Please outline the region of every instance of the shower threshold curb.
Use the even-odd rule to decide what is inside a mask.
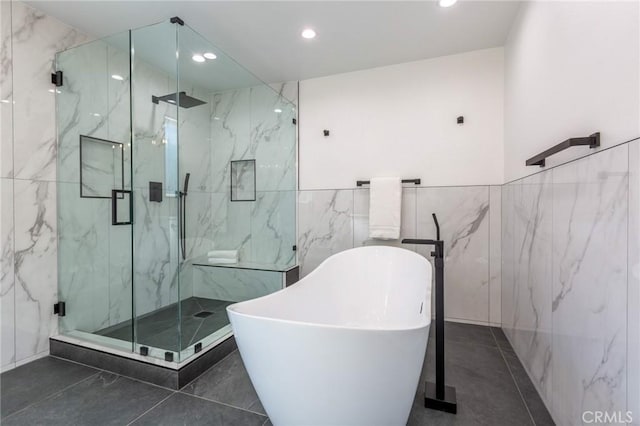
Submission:
[[[198,357],[176,369],[154,364],[131,358],[55,339],[50,337],[50,355],[69,360],[114,373],[160,386],[176,390],[180,389],[196,378],[236,349],[237,347],[234,337],[230,336],[219,344],[203,349],[203,353]]]

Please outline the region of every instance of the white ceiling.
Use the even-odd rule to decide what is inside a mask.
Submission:
[[[515,1],[462,1],[450,8],[440,8],[435,1],[349,1],[345,2],[321,1],[75,1],[40,0],[27,3],[93,36],[102,37],[129,29],[143,26],[177,16],[264,81],[271,82],[299,80],[405,62],[503,45],[520,3]],[[300,37],[301,30],[308,26],[314,28],[318,35],[314,40],[305,40]]]

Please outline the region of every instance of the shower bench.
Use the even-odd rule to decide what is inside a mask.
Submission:
[[[282,265],[251,262],[240,262],[233,264],[217,264],[209,263],[206,258],[192,260],[192,276],[193,294],[201,297],[233,301],[242,301],[267,295],[291,285],[299,280],[299,265]]]

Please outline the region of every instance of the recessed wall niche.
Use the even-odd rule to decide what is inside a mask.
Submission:
[[[120,190],[124,189],[124,171],[123,144],[117,142],[106,140],[84,135],[80,135],[80,194],[81,198],[111,198],[113,189]]]
[[[231,193],[230,191],[231,201],[256,201],[256,164],[254,159],[250,160],[243,160],[231,161]]]

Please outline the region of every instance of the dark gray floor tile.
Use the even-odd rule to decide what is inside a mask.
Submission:
[[[489,327],[497,343],[498,347],[504,351],[514,352],[513,348],[507,338],[502,329],[497,327]]]
[[[51,357],[46,357],[3,373],[0,377],[0,402],[1,414],[3,418],[47,397],[98,372],[97,370],[78,364]]]
[[[98,425],[123,425],[133,420],[171,394],[171,391],[105,372],[101,372],[71,387],[4,419],[2,425]]]
[[[447,321],[445,324],[445,340],[451,342],[474,344],[478,344],[490,346],[497,346],[489,327],[469,324],[451,322]],[[432,321],[430,329],[430,339],[435,345],[435,321]]]
[[[419,393],[417,394],[406,426],[447,426],[451,425],[462,426],[475,426],[480,424],[477,418],[478,416],[473,411],[473,407],[467,403],[463,397],[462,402],[458,395],[458,411],[456,415],[452,414],[425,408],[424,403],[423,395]],[[495,424],[494,426],[500,426],[500,424]]]
[[[520,361],[517,357],[514,352],[504,352],[503,354],[506,360],[510,370],[526,404],[537,426],[547,426],[555,424],[541,398],[534,386]]]
[[[182,392],[196,395],[213,401],[217,401],[237,407],[264,414],[265,412],[259,400],[244,366],[238,351],[235,351],[206,372],[192,383],[182,389]]]
[[[446,369],[446,384],[456,387],[460,413],[453,417],[444,413],[427,410],[436,417],[435,424],[531,425],[531,419],[508,368],[498,348],[479,344],[469,344],[453,342],[447,342],[445,363]],[[430,341],[423,376],[432,381],[435,377],[435,341]],[[412,414],[412,425],[424,424],[420,419],[427,419],[422,402],[413,408],[420,411]],[[417,394],[423,395],[422,380]]]
[[[163,425],[172,426],[183,425],[196,426],[200,425],[225,426],[260,426],[265,422],[265,417],[260,415],[241,410],[192,396],[181,393],[176,393],[161,404],[151,410],[132,424],[137,425]]]

